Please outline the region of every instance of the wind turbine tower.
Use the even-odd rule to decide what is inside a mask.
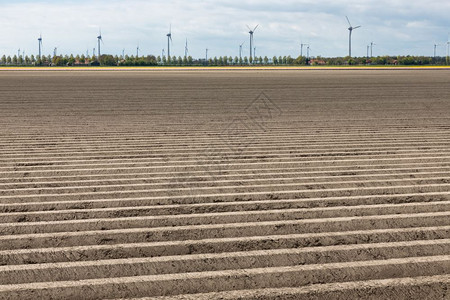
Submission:
[[[39,47],[39,60],[41,60],[42,44],[42,35],[40,35],[38,39]]]
[[[101,53],[101,43],[103,43],[102,35],[101,33],[101,29],[99,32],[99,36],[97,37],[98,43],[98,59],[100,59]]]
[[[303,47],[306,46],[308,47],[310,45],[308,44],[301,43],[301,57],[303,57]]]
[[[253,40],[253,35],[259,25],[259,24],[255,26],[253,30],[247,25],[248,30],[249,28],[250,40],[250,55],[249,60],[251,63],[252,59],[252,54],[254,39]]]
[[[185,50],[185,55],[184,55],[187,59],[188,53],[188,41],[186,37]]]
[[[349,57],[353,56],[351,55],[352,45],[352,39],[351,41],[352,35],[352,31],[355,29],[357,29],[361,27],[360,25],[353,27],[350,22],[347,16],[346,17],[346,18],[348,22],[349,26],[348,31],[349,29]]]
[[[170,59],[170,44],[172,41],[171,27],[170,25],[169,32],[166,36],[167,36],[167,45],[168,43],[167,50],[167,56],[169,61]]]
[[[449,60],[450,44],[450,33],[449,33],[446,45],[447,45],[446,60],[447,65],[449,64]]]
[[[246,42],[244,41],[243,43],[239,45],[239,55],[240,61],[242,58],[242,50],[243,44]]]
[[[441,46],[440,45],[435,43],[434,46],[434,56],[432,57],[436,58],[437,46]]]

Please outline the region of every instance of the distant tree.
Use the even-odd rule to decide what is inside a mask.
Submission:
[[[279,56],[278,59],[278,64],[283,64],[283,60],[282,56]]]
[[[299,56],[299,58],[298,56],[296,60],[295,58],[294,64],[297,65],[306,65],[307,61],[306,62],[306,57],[302,56]]]
[[[117,62],[114,57],[115,56],[104,54],[102,56],[101,54],[99,61],[101,65],[108,66],[113,66],[117,65]]]
[[[188,64],[191,65],[193,64],[193,60],[192,56],[188,56],[187,61],[188,59]]]
[[[248,64],[249,62],[248,58],[247,57],[246,55],[244,58],[244,64]]]
[[[272,59],[274,65],[277,65],[278,63],[278,59],[275,55]]]
[[[264,64],[267,65],[269,61],[268,57],[266,55],[264,58]]]
[[[244,62],[241,56],[239,59],[239,65],[243,65],[243,61]]]
[[[224,59],[222,56],[220,56],[217,62],[218,65],[223,66],[225,64]]]
[[[65,66],[68,62],[69,61],[64,58],[65,57],[59,56],[54,56],[52,59],[52,65],[57,66]]]
[[[167,64],[167,60],[165,56],[163,56],[162,59],[162,64],[165,65]]]
[[[12,64],[17,65],[18,61],[17,55],[14,55],[12,59]]]
[[[349,58],[347,61],[348,65],[356,65],[356,60],[353,58]]]
[[[67,65],[72,66],[74,65],[76,59],[75,58],[73,55],[74,54],[71,54],[68,59],[67,61]]]
[[[290,65],[294,64],[294,59],[290,56],[288,56],[286,60],[286,62],[289,66]]]
[[[9,55],[6,59],[7,64],[11,64],[12,62],[12,60],[10,56]]]
[[[239,62],[239,59],[236,55],[233,62],[236,66]]]
[[[157,59],[157,63],[160,63],[158,64],[162,63],[162,61],[161,56],[157,56],[156,61]]]
[[[177,57],[175,56],[174,55],[171,59],[171,63],[174,64],[178,63],[177,62]]]
[[[181,66],[183,64],[183,60],[181,56],[178,56],[177,61],[177,65]]]
[[[6,55],[3,55],[1,58],[1,62],[2,64],[6,64]]]
[[[415,62],[414,58],[410,56],[405,56],[407,57],[400,57],[400,59],[398,61],[400,65],[414,65],[415,63]]]

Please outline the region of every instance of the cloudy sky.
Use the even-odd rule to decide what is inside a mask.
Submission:
[[[286,0],[282,1],[266,0],[192,0],[188,1],[152,0],[89,0],[6,1],[0,0],[1,9],[0,26],[0,53],[14,55],[19,48],[27,54],[36,54],[38,50],[37,38],[42,33],[45,54],[51,54],[56,46],[61,54],[92,53],[100,27],[104,40],[101,53],[121,54],[123,48],[128,55],[136,54],[136,45],[140,46],[142,54],[160,55],[163,48],[167,48],[167,35],[170,23],[172,27],[173,42],[171,55],[184,56],[184,46],[187,37],[190,56],[203,58],[208,47],[210,56],[235,56],[239,54],[239,44],[244,43],[244,54],[248,55],[249,47],[247,24],[252,27],[259,24],[254,36],[257,56],[290,55],[296,58],[300,53],[301,42],[310,44],[312,56],[345,56],[348,52],[348,24],[344,16],[348,15],[353,26],[363,25],[353,32],[353,56],[366,56],[366,46],[372,41],[376,44],[373,49],[375,55],[396,54],[433,55],[433,44],[442,44],[437,47],[437,55],[445,56],[447,39],[450,31],[450,0],[316,0]]]

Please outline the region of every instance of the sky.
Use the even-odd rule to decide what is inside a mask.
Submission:
[[[38,36],[42,34],[44,55],[52,54],[56,46],[58,54],[92,54],[93,48],[97,48],[97,38],[100,28],[103,35],[102,54],[122,54],[135,55],[138,44],[142,55],[161,55],[163,49],[167,52],[167,34],[171,25],[172,38],[171,55],[183,56],[187,38],[189,54],[195,58],[205,58],[205,48],[209,49],[208,56],[239,56],[239,45],[243,43],[243,55],[249,55],[249,36],[247,25],[252,28],[259,24],[254,36],[257,56],[300,56],[301,43],[310,45],[310,55],[327,57],[344,56],[348,54],[348,25],[345,15],[349,18],[353,26],[363,26],[353,31],[352,42],[352,56],[366,56],[367,45],[374,41],[373,55],[433,55],[435,43],[438,56],[446,56],[450,27],[450,1],[446,0],[347,0],[286,0],[282,1],[258,0],[192,0],[188,1],[152,0],[82,0],[74,1],[60,0],[34,1],[28,0],[6,1],[0,0],[1,13],[0,22],[0,54],[13,55],[19,52],[29,55],[38,53]]]

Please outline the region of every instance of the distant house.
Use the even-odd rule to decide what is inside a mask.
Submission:
[[[326,65],[326,62],[324,60],[318,59],[310,59],[309,62],[310,65]]]
[[[79,61],[81,60],[76,59],[74,63],[74,66],[88,66],[90,62],[89,63],[89,59],[85,59],[84,61]]]

